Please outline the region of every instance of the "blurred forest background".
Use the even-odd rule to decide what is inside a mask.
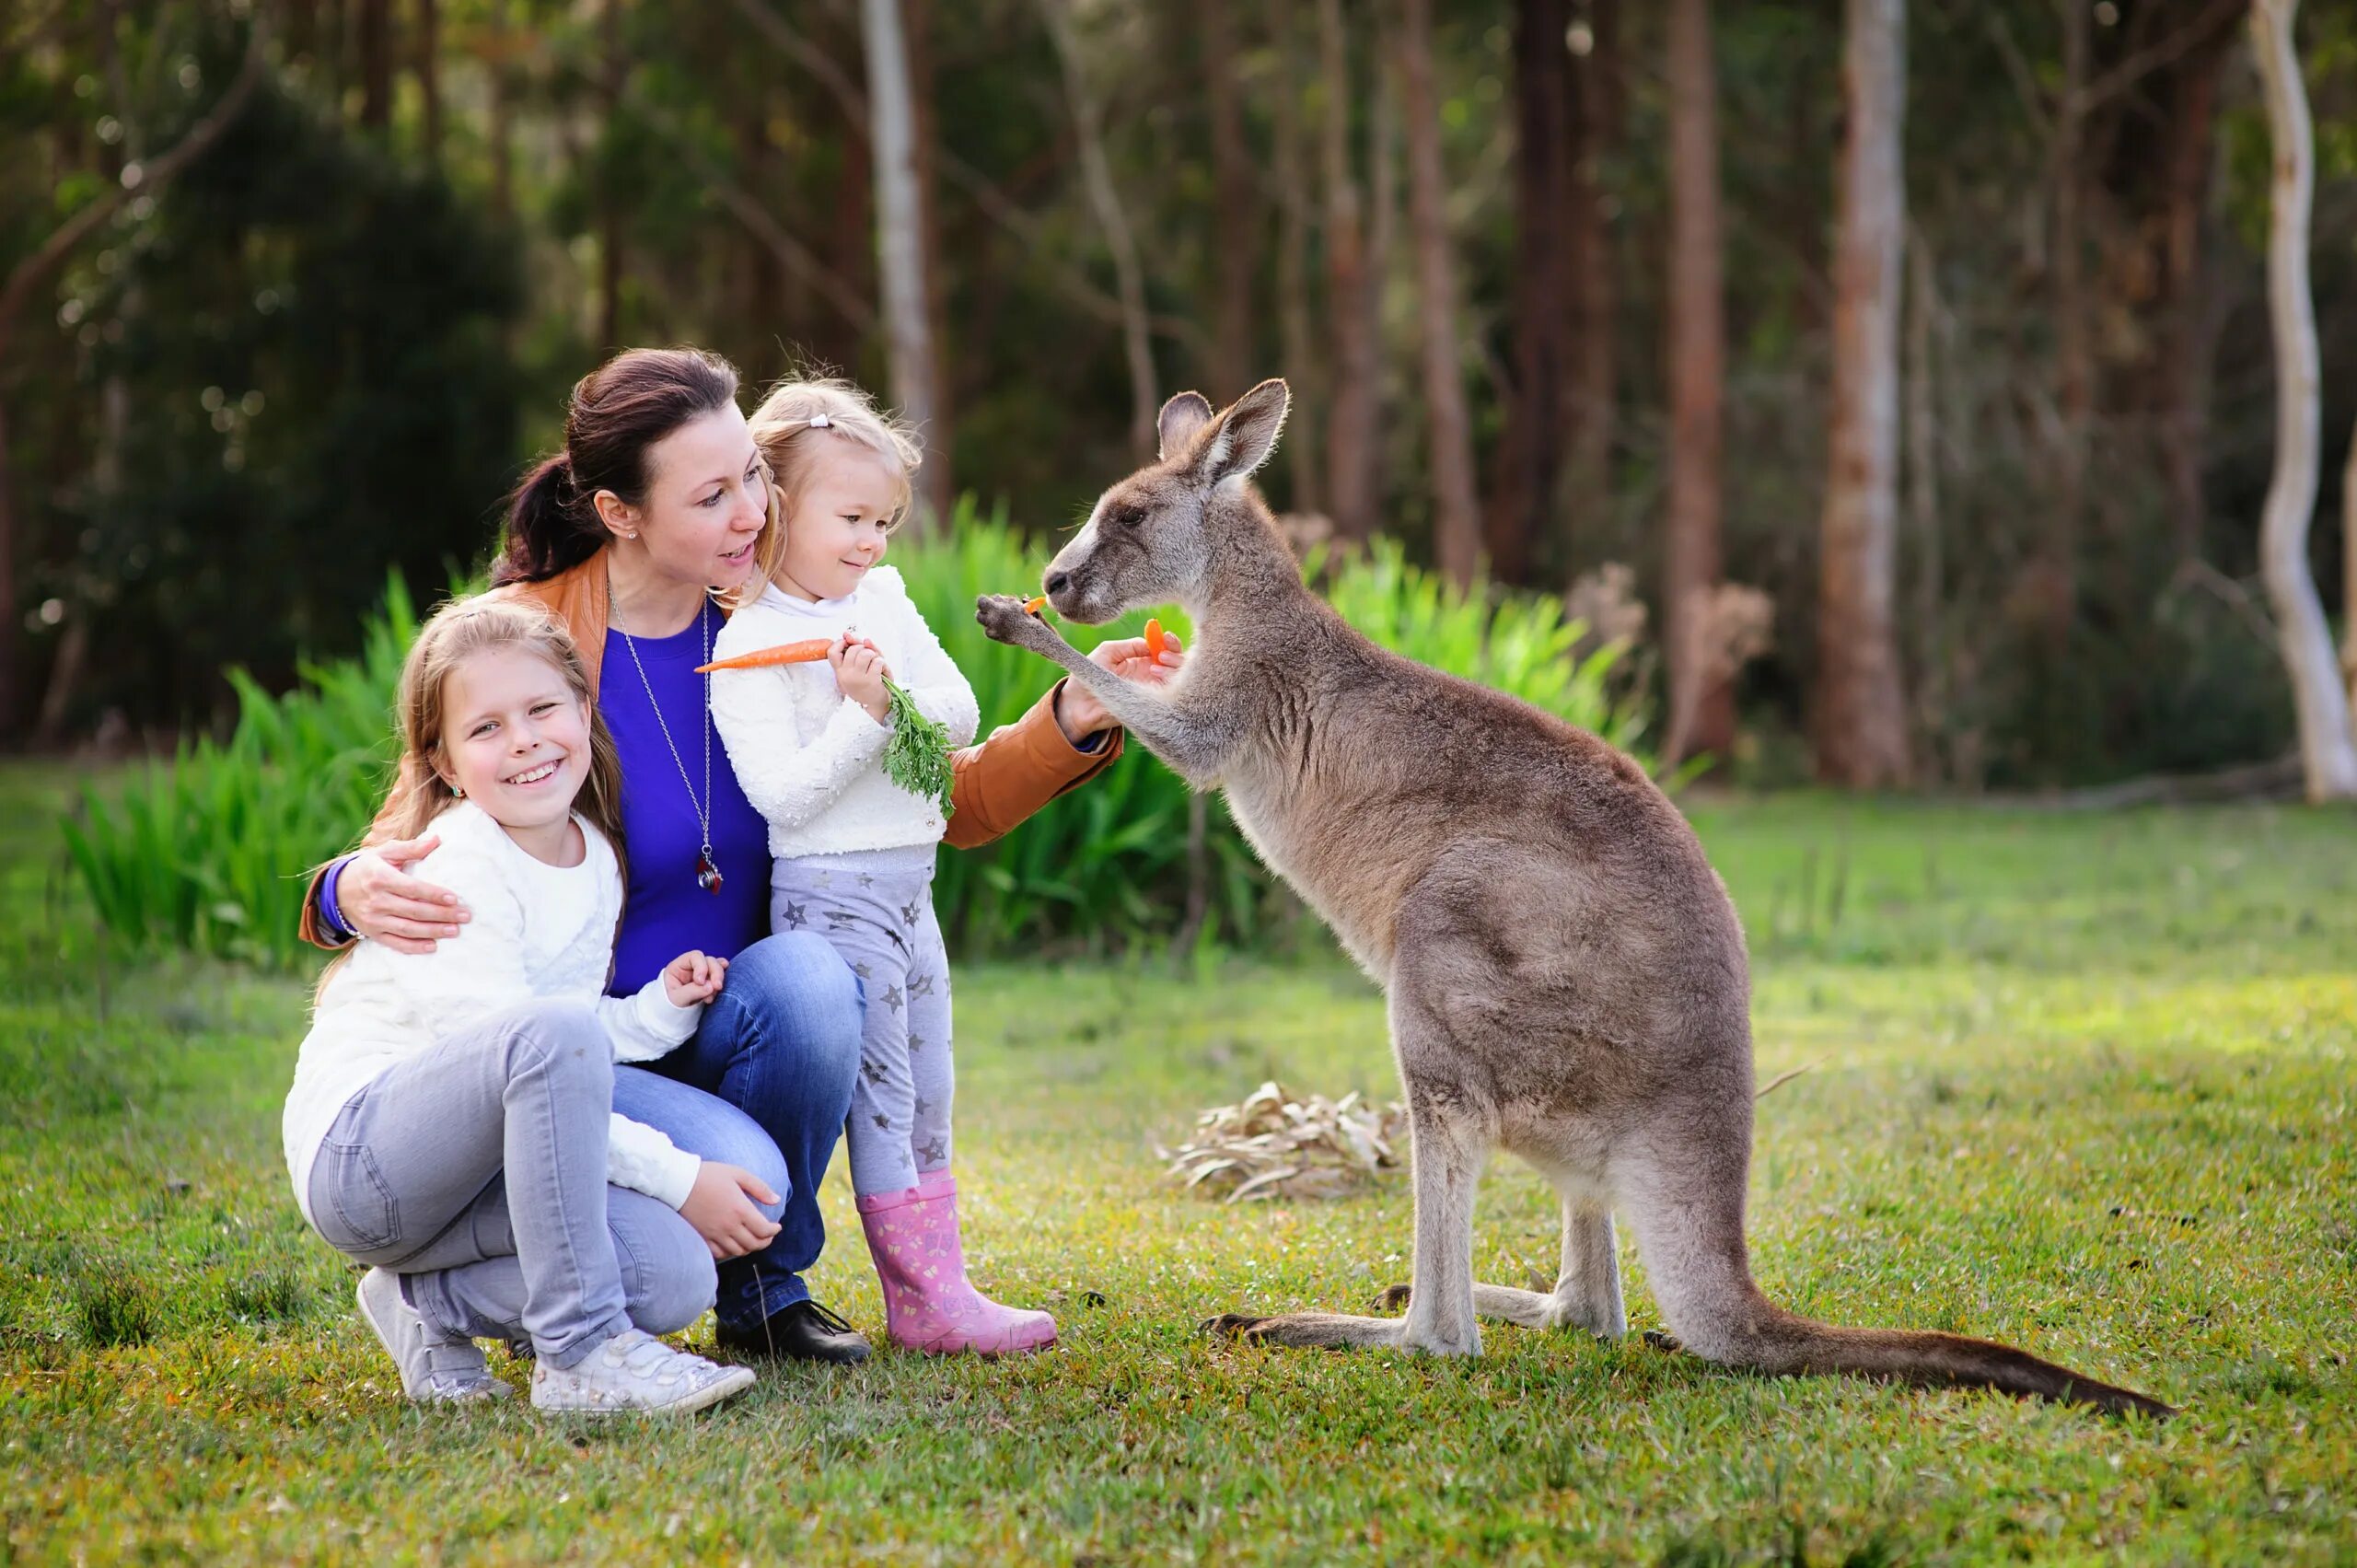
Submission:
[[[614,346],[692,341],[731,356],[753,383],[821,364],[859,377],[924,424],[932,517],[970,493],[1045,540],[1146,451],[1159,399],[1190,386],[1225,401],[1267,374],[1291,378],[1296,412],[1264,485],[1301,536],[1345,552],[1381,534],[1440,571],[1553,597],[1631,647],[1665,758],[1705,751],[1740,781],[2010,788],[2275,760],[2294,745],[2293,703],[2261,568],[2261,523],[2279,425],[2269,316],[2270,122],[2246,0],[0,0],[0,737],[17,744],[161,736],[217,726],[236,710],[226,667],[282,689],[305,661],[354,654],[391,570],[426,597],[488,553],[501,494],[558,429],[565,389]],[[2346,623],[2340,466],[2357,409],[2357,7],[2314,5],[2296,40],[2316,133],[2313,276],[2322,363],[2320,469],[2306,563],[2328,613]]]

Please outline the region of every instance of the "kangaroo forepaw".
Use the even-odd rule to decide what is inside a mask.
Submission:
[[[1395,1283],[1385,1287],[1376,1297],[1375,1305],[1378,1311],[1394,1312],[1405,1310],[1411,1299],[1412,1288],[1409,1283]]]
[[[977,598],[976,621],[993,641],[1022,647],[1050,657],[1062,640],[1057,632],[1037,617],[1025,612],[1022,600],[1008,595],[983,595]]]
[[[1204,1319],[1199,1325],[1199,1332],[1211,1336],[1231,1338],[1248,1337],[1252,1330],[1268,1320],[1265,1317],[1237,1313],[1222,1313]]]
[[[1642,1335],[1643,1342],[1653,1349],[1672,1353],[1682,1352],[1684,1348],[1680,1341],[1667,1332],[1657,1330],[1647,1330]]]

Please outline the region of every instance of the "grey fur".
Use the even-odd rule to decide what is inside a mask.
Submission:
[[[1831,1328],[1772,1306],[1751,1280],[1744,1229],[1754,1088],[1745,938],[1730,900],[1686,821],[1638,766],[1597,738],[1488,689],[1424,668],[1369,643],[1310,592],[1248,477],[1273,447],[1289,403],[1284,383],[1270,380],[1222,412],[1188,392],[1162,410],[1160,459],[1109,489],[1045,575],[1058,614],[1098,623],[1137,605],[1178,602],[1193,619],[1197,637],[1184,669],[1164,689],[1129,683],[1097,668],[1013,597],[982,598],[977,618],[993,638],[1033,649],[1084,682],[1136,738],[1198,788],[1224,788],[1234,817],[1262,858],[1303,894],[1388,996],[1391,1031],[1411,1123],[1416,1240],[1405,1318],[1311,1313],[1213,1318],[1207,1328],[1284,1345],[1395,1345],[1444,1355],[1479,1353],[1479,1312],[1531,1327],[1574,1325],[1607,1337],[1625,1332],[1612,1214],[1633,1229],[1665,1320],[1685,1348],[1711,1360],[1775,1373],[1847,1372],[1933,1384],[1968,1384],[2160,1415],[2169,1408],[2001,1345],[1940,1333]],[[1475,1283],[1470,1272],[1471,1215],[1480,1170],[1497,1147],[1517,1154],[1548,1176],[1563,1197],[1562,1272],[1550,1294]]]

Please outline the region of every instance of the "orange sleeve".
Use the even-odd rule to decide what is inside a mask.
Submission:
[[[1118,728],[1108,732],[1106,744],[1097,751],[1082,751],[1066,739],[1053,714],[1053,703],[1063,683],[1061,679],[1023,717],[954,755],[953,809],[945,838],[953,847],[972,848],[991,842],[1015,828],[1055,797],[1101,772],[1120,755],[1125,734]]]

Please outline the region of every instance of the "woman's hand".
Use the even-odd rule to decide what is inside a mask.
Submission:
[[[1150,654],[1144,638],[1114,640],[1099,645],[1089,656],[1090,661],[1124,679],[1149,685],[1164,683],[1184,665],[1181,641],[1176,634],[1166,634],[1166,647],[1158,657]],[[1076,745],[1086,738],[1118,726],[1118,723],[1094,695],[1077,682],[1067,680],[1058,690],[1054,716],[1067,740]]]
[[[721,990],[728,966],[726,958],[709,956],[698,950],[690,950],[676,958],[661,971],[666,995],[673,1006],[681,1008],[707,1002]]]
[[[884,684],[890,672],[874,643],[846,632],[829,651],[829,660],[841,691],[865,709],[879,725],[885,723],[889,707]]]
[[[679,1211],[706,1242],[715,1260],[726,1260],[760,1249],[777,1235],[781,1227],[755,1207],[755,1202],[776,1203],[780,1197],[752,1173],[738,1167],[707,1160],[702,1164],[688,1197]]]
[[[337,878],[337,910],[344,926],[399,953],[416,955],[433,953],[438,940],[456,936],[472,915],[461,899],[450,891],[408,874],[405,869],[438,847],[438,836],[391,842],[358,853],[348,861]]]

